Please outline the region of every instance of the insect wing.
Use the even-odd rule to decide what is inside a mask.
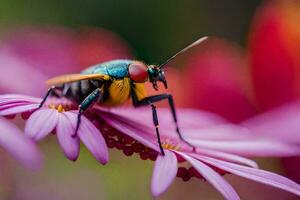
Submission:
[[[109,75],[99,74],[68,74],[66,75],[58,76],[50,79],[46,81],[46,84],[50,86],[55,85],[57,85],[67,83],[74,82],[82,80],[97,79],[105,80],[109,80],[110,78],[110,76]]]

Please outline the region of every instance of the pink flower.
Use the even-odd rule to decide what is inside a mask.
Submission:
[[[185,143],[181,141],[175,133],[172,118],[168,110],[163,109],[159,110],[161,126],[161,139],[166,155],[161,157],[155,132],[152,125],[150,109],[110,108],[103,108],[95,105],[91,111],[86,113],[79,130],[78,136],[101,162],[107,158],[107,150],[101,134],[102,133],[109,147],[121,150],[128,156],[139,153],[142,160],[150,159],[155,161],[151,187],[152,194],[156,197],[166,191],[176,176],[186,181],[194,177],[204,179],[214,186],[226,199],[240,199],[233,187],[221,176],[227,174],[233,174],[288,191],[295,194],[300,195],[300,186],[296,183],[276,174],[258,169],[257,163],[245,157],[250,156],[290,156],[300,154],[300,149],[294,145],[290,145],[271,139],[258,138],[249,133],[248,129],[226,123],[224,119],[210,113],[183,109],[179,111],[179,118],[185,139],[197,147],[195,152]],[[1,95],[0,100],[0,115],[9,115],[21,113],[25,119],[29,116],[25,129],[25,134],[37,140],[43,138],[55,128],[60,145],[69,159],[76,159],[78,154],[78,139],[72,137],[77,117],[76,112],[72,111],[75,106],[65,99],[50,99],[41,110],[34,111],[38,106],[41,99],[18,95]],[[101,130],[100,133],[89,120]]]
[[[257,116],[245,121],[240,125],[242,125],[250,129],[254,134],[266,137],[273,138],[289,143],[300,146],[300,105],[299,101],[284,105],[270,111]],[[287,176],[296,180],[300,180],[299,167],[299,161],[300,161],[298,157],[294,158],[283,158],[283,165],[286,170]]]
[[[63,100],[52,99],[52,101],[48,101],[43,108],[36,110],[38,107],[42,99],[18,95],[2,95],[0,99],[0,115],[14,115],[22,112],[24,118],[29,115],[25,128],[25,135],[37,141],[43,139],[53,131],[56,130],[58,141],[64,153],[68,159],[75,161],[79,157],[80,141],[81,140],[89,150],[100,163],[105,164],[108,162],[108,152],[106,144],[102,136],[99,131],[87,118],[83,117],[81,125],[77,133],[78,133],[76,137],[72,137],[72,134],[74,134],[77,120],[77,112],[72,110],[73,106],[68,100],[62,99]],[[31,111],[35,111],[31,115]]]
[[[273,137],[282,141],[286,142],[300,145],[300,102],[299,101],[295,102],[289,103],[267,112],[261,114],[247,120],[240,124],[248,128],[255,134],[260,135],[266,137]]]
[[[42,164],[42,157],[39,151],[34,143],[23,135],[21,131],[15,126],[4,118],[0,117],[0,146],[8,152],[25,167],[35,170],[40,168]]]
[[[162,156],[158,154],[155,164],[152,178],[151,189],[153,196],[157,197],[166,191],[176,176],[181,178],[186,181],[193,177],[205,179],[211,184],[227,199],[239,199],[238,195],[232,187],[221,175],[229,173],[275,187],[300,195],[300,186],[296,183],[282,176],[266,171],[259,169],[256,163],[243,156],[289,156],[299,154],[299,148],[292,145],[287,145],[276,140],[253,137],[247,130],[237,126],[227,124],[221,119],[209,113],[185,110],[183,115],[178,116],[193,117],[190,124],[182,124],[183,132],[187,140],[198,148],[193,152],[191,148],[177,138],[173,131],[170,128],[171,117],[164,113],[164,110],[160,110],[164,117],[164,123],[169,124],[169,128],[165,127],[162,132],[161,138],[166,155]],[[159,153],[159,148],[157,144],[154,130],[150,125],[151,110],[113,109],[107,110],[96,106],[99,117],[104,120],[113,127]],[[191,167],[187,169],[179,166],[186,161]],[[181,118],[187,121],[187,119]]]

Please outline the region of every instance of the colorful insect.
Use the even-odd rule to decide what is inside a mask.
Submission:
[[[86,69],[79,74],[72,74],[55,77],[47,81],[47,85],[51,86],[40,104],[41,108],[49,96],[52,95],[59,97],[66,97],[78,103],[78,115],[77,126],[74,135],[75,137],[79,128],[82,114],[91,106],[95,103],[104,106],[116,106],[125,102],[131,98],[134,107],[137,107],[149,105],[152,107],[153,121],[156,131],[158,142],[162,155],[164,155],[164,151],[161,143],[159,129],[159,125],[155,102],[167,100],[170,106],[177,133],[181,140],[193,147],[193,146],[184,139],[178,126],[176,112],[172,95],[167,93],[147,97],[145,92],[144,85],[145,81],[150,81],[152,84],[154,89],[158,90],[157,82],[159,81],[163,83],[164,87],[167,88],[167,82],[162,68],[178,55],[197,45],[207,39],[207,37],[203,37],[183,49],[171,57],[161,65],[151,65],[147,66],[143,62],[131,60],[114,60],[92,66]]]

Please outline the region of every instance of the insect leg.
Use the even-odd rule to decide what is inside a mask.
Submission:
[[[135,92],[132,92],[132,97],[133,105],[136,107],[144,106],[146,105],[150,105],[156,102],[157,102],[168,99],[169,106],[170,106],[173,118],[176,128],[176,132],[181,140],[193,148],[193,151],[195,151],[195,146],[190,143],[184,139],[184,138],[182,135],[178,125],[176,111],[174,103],[173,96],[170,94],[161,94],[147,97],[143,99],[139,100],[138,100],[136,95]],[[134,91],[133,89],[132,91]]]
[[[78,107],[79,109],[77,117],[77,122],[75,131],[72,137],[76,137],[78,130],[80,126],[82,113],[88,109],[91,106],[100,99],[102,98],[102,88],[97,88],[86,97],[81,103]]]
[[[155,126],[157,138],[161,153],[164,156],[165,155],[162,145],[160,138],[159,127],[158,117],[157,114],[156,107],[155,105],[151,103],[152,104],[150,104],[152,108],[153,122]]]
[[[165,155],[162,145],[160,137],[159,127],[159,123],[157,113],[156,107],[152,102],[148,101],[144,100],[146,101],[141,100],[139,101],[135,92],[134,91],[134,85],[135,84],[131,83],[131,96],[134,107],[137,107],[149,105],[152,107],[152,111],[153,121],[156,131],[157,138],[160,150],[162,155]]]
[[[46,94],[40,104],[38,108],[41,108],[44,104],[49,96],[53,95],[52,94],[55,90],[61,88],[56,86],[51,86],[48,90]]]
[[[190,143],[184,139],[179,128],[178,124],[176,111],[174,103],[173,96],[171,94],[167,94],[168,96],[168,102],[171,109],[172,114],[174,122],[176,127],[176,131],[180,139],[193,148],[193,151],[195,151],[195,146]]]

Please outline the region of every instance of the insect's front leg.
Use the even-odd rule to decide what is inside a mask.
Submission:
[[[164,93],[166,94],[161,94],[147,97],[140,100],[138,100],[137,96],[134,91],[134,85],[132,85],[131,95],[133,103],[134,106],[137,107],[149,105],[151,105],[152,109],[153,117],[153,121],[156,128],[156,130],[158,137],[158,142],[160,146],[161,150],[162,148],[159,135],[158,125],[158,120],[157,115],[156,108],[154,105],[155,102],[158,102],[167,99],[172,113],[173,118],[176,128],[176,132],[181,140],[193,148],[193,151],[195,151],[195,146],[190,143],[184,139],[179,128],[177,118],[176,111],[174,103],[173,96],[170,94]],[[164,155],[163,150],[162,153]]]
[[[73,133],[72,137],[76,137],[80,124],[81,120],[82,113],[88,109],[91,106],[98,101],[102,99],[103,95],[103,87],[99,88],[97,88],[92,92],[82,101],[78,107],[79,111],[78,109],[77,121],[76,128],[74,134]]]
[[[38,108],[41,108],[44,104],[48,98],[49,96],[53,95],[59,97],[59,94],[56,93],[56,90],[60,90],[64,87],[60,86],[51,86],[48,90],[46,94],[40,104]]]

